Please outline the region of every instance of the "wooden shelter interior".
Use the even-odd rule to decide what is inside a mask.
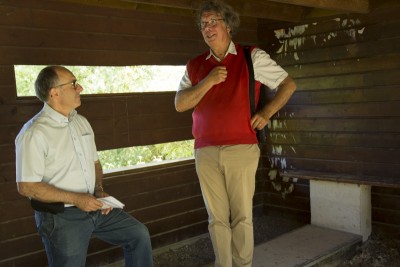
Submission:
[[[286,106],[269,122],[267,141],[261,144],[262,152],[256,179],[257,188],[254,198],[254,214],[267,214],[275,216],[289,216],[293,219],[308,222],[310,218],[309,181],[302,179],[286,180],[279,175],[286,170],[302,170],[352,176],[374,181],[372,189],[372,225],[381,227],[400,238],[400,188],[400,144],[400,1],[394,0],[226,0],[241,14],[241,25],[233,42],[260,46],[297,81],[297,90]],[[41,109],[43,104],[34,97],[17,97],[14,65],[117,66],[154,65],[185,65],[188,60],[208,49],[195,23],[194,14],[200,1],[176,0],[0,0],[0,240],[0,266],[45,266],[47,262],[43,247],[35,228],[33,213],[28,200],[18,194],[15,181],[15,138],[22,126]],[[146,224],[150,232],[154,249],[207,233],[207,216],[196,174],[193,158],[175,162],[106,173],[104,185],[107,191],[126,204],[125,210]],[[77,110],[89,119],[95,133],[98,150],[104,150],[179,141],[192,139],[191,127],[192,123],[191,112],[177,113],[174,107],[174,91],[161,92],[88,95],[82,96],[82,106]],[[94,238],[89,245],[87,265],[93,266],[122,259],[122,250]]]

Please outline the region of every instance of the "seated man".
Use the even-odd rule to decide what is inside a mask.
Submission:
[[[84,90],[70,70],[60,66],[50,66],[41,70],[35,82],[36,95],[44,104],[43,109],[28,122],[24,126],[16,138],[16,180],[19,193],[24,196],[29,197],[35,210],[35,218],[38,231],[44,244],[50,267],[59,267],[63,266],[76,267],[85,266],[88,245],[92,234],[97,237],[109,243],[122,246],[125,259],[125,266],[149,267],[153,266],[152,249],[148,230],[146,226],[119,208],[103,208],[103,203],[97,199],[109,195],[103,191],[102,180],[103,174],[101,165],[98,158],[93,130],[85,117],[79,115],[75,109],[81,105],[80,93]]]

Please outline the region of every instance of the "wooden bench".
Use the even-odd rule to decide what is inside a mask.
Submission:
[[[336,173],[319,172],[315,171],[297,170],[285,170],[279,174],[283,177],[289,177],[310,180],[316,180],[347,183],[357,184],[361,184],[375,186],[396,188],[400,188],[400,178],[390,177],[366,176],[355,175]]]
[[[392,178],[382,177],[357,175],[345,174],[299,170],[284,170],[279,174],[283,177],[295,179],[306,179],[310,181],[310,196],[311,218],[311,224],[332,229],[339,230],[356,234],[361,235],[364,242],[368,239],[371,233],[371,186],[400,188],[400,178],[390,177]]]

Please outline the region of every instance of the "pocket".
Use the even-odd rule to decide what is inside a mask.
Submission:
[[[55,215],[45,212],[41,212],[35,211],[35,217],[37,228],[38,233],[41,237],[42,236],[50,237],[54,231],[55,227],[55,220],[54,222]]]

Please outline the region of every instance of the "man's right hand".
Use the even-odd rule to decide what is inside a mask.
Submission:
[[[213,68],[209,74],[208,73],[207,78],[213,86],[214,85],[215,85],[225,81],[227,77],[227,70],[225,66],[218,66],[214,68]]]
[[[83,194],[79,194],[73,204],[80,209],[86,212],[94,211],[98,210],[102,208],[103,204],[102,202],[96,199],[96,197],[91,194],[87,193]]]

